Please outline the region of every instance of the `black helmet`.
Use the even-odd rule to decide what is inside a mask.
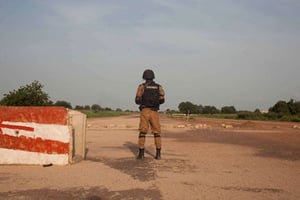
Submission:
[[[152,70],[148,69],[144,71],[143,74],[143,79],[146,80],[153,80],[155,77],[154,72]]]

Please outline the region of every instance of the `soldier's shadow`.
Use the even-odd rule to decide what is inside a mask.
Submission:
[[[124,145],[124,147],[128,148],[132,153],[135,157],[137,157],[139,150],[138,145],[135,143],[130,142],[126,142]],[[155,156],[152,151],[149,151],[149,149],[145,149],[145,154],[147,154],[153,157]]]

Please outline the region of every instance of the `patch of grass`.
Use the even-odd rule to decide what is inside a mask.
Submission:
[[[203,117],[205,118],[224,119],[229,119],[248,120],[269,121],[277,121],[296,122],[300,122],[300,116],[298,115],[282,115],[274,113],[268,113],[264,114],[256,112],[242,111],[241,111],[236,114],[191,114],[188,118],[186,115],[178,113],[169,115],[169,117],[175,117],[185,119],[194,119]]]
[[[108,117],[115,117],[124,115],[128,115],[132,113],[131,112],[115,111],[99,111],[85,110],[81,110],[79,111],[87,115],[87,118],[91,118]]]
[[[224,119],[237,119],[238,117],[238,115],[236,114],[192,114],[187,117],[185,114],[176,113],[178,114],[173,114],[167,115],[172,118],[173,118],[177,117],[176,118],[194,119],[203,117],[201,118],[207,118]]]
[[[208,118],[212,118],[223,119],[237,119],[238,115],[236,114],[200,114],[202,115],[198,115],[200,116]]]
[[[300,116],[293,116],[289,115],[291,116],[283,116],[278,120],[282,121],[295,122],[300,122]]]

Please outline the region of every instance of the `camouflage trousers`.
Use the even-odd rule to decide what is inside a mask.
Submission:
[[[145,145],[145,139],[146,135],[148,132],[149,128],[151,128],[151,131],[154,136],[154,142],[157,149],[161,149],[161,135],[160,137],[161,132],[161,128],[159,118],[159,113],[156,111],[154,111],[149,108],[145,108],[141,110],[140,115],[139,132],[140,130],[138,141],[139,147],[140,149],[144,149]]]

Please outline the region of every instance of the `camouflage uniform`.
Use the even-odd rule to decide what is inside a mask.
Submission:
[[[158,114],[159,106],[160,104],[164,103],[165,99],[165,94],[162,86],[156,83],[151,79],[146,79],[146,81],[144,84],[140,84],[138,87],[136,94],[135,102],[140,105],[140,111],[139,136],[138,140],[139,150],[139,154],[138,159],[143,159],[144,157],[145,139],[146,134],[147,134],[150,126],[151,130],[151,131],[154,136],[154,140],[156,148],[156,154],[155,158],[160,160],[161,140],[161,128],[159,120],[159,112]],[[159,102],[154,105],[149,106],[149,104],[145,103],[145,101],[143,95],[146,86],[153,87],[158,87],[159,97]],[[153,73],[153,77],[154,79],[154,75]]]

